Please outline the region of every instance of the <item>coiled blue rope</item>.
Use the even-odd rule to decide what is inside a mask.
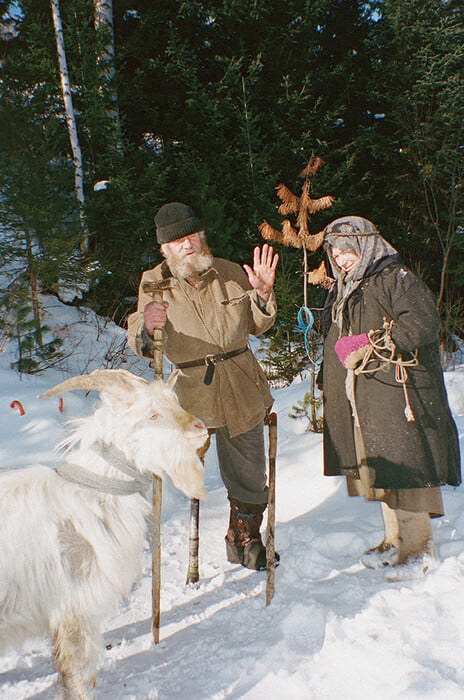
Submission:
[[[314,317],[311,311],[308,307],[303,306],[299,309],[297,318],[298,326],[299,330],[304,333],[304,338],[305,348],[308,358],[311,359],[310,349],[308,335],[312,328],[314,323]]]

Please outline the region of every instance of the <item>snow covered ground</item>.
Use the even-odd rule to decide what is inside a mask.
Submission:
[[[200,583],[197,587],[186,587],[189,515],[189,501],[166,481],[164,485],[162,551],[161,643],[152,647],[150,635],[151,597],[151,560],[147,550],[144,554],[144,576],[128,601],[108,620],[105,628],[106,654],[98,678],[98,697],[104,699],[221,700],[227,698],[303,700],[419,699],[448,700],[464,699],[464,488],[443,488],[446,516],[433,522],[439,566],[424,578],[389,584],[383,571],[366,570],[359,562],[360,553],[381,540],[383,531],[379,504],[347,498],[343,479],[322,477],[322,436],[304,432],[306,421],[290,419],[289,412],[309,388],[304,379],[274,393],[278,417],[277,506],[276,546],[283,559],[276,572],[276,593],[270,607],[265,606],[265,573],[251,572],[225,561],[224,535],[229,514],[213,448],[206,458],[206,485],[210,496],[201,504]],[[38,463],[54,465],[60,461],[53,448],[64,434],[66,420],[89,411],[98,397],[78,392],[63,394],[63,413],[59,409],[59,399],[39,400],[37,395],[67,376],[118,363],[124,346],[124,331],[103,321],[87,310],[67,307],[49,297],[47,324],[65,334],[68,356],[62,368],[51,368],[41,375],[20,377],[9,368],[12,359],[9,345],[0,356],[0,471]],[[49,647],[39,640],[26,649],[0,657],[0,700],[47,699],[54,697],[55,672]],[[464,365],[445,375],[449,397],[462,441],[464,430]],[[151,371],[128,350],[124,368],[151,376]],[[20,400],[26,415],[9,405]]]

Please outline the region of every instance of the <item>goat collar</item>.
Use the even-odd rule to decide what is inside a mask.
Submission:
[[[112,444],[105,443],[102,439],[93,443],[93,450],[123,474],[130,477],[130,481],[95,474],[79,465],[67,463],[55,468],[55,472],[68,481],[91,489],[111,495],[118,496],[139,494],[145,497],[152,483],[151,475],[140,473],[126,458],[122,451],[117,448]],[[159,543],[159,524],[155,519],[153,513],[150,509],[145,515],[146,529],[145,535],[148,541],[151,553]]]
[[[123,474],[130,477],[130,480],[117,479],[102,475],[97,475],[78,464],[67,463],[55,468],[56,473],[68,481],[111,495],[129,495],[138,494],[145,496],[151,485],[150,475],[141,474],[126,458],[121,450],[110,444],[98,439],[93,445],[93,450]]]

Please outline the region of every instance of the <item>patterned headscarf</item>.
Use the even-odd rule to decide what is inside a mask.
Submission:
[[[356,216],[346,216],[335,220],[326,227],[324,233],[324,242],[333,273],[337,282],[337,295],[332,307],[332,319],[342,330],[343,318],[343,312],[347,299],[362,281],[368,269],[381,259],[398,254],[396,250],[381,236],[373,223],[366,219]],[[335,263],[332,253],[333,247],[352,252],[358,257],[358,262],[348,274]]]

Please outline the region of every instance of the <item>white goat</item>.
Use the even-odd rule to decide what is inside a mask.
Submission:
[[[35,637],[49,637],[53,643],[55,663],[59,673],[58,696],[68,698],[93,698],[97,665],[102,649],[100,626],[102,620],[130,590],[141,569],[140,562],[151,506],[140,493],[149,487],[148,474],[166,472],[177,487],[190,497],[203,497],[203,466],[197,454],[207,437],[205,426],[181,408],[173,391],[159,380],[150,383],[123,370],[99,370],[68,380],[45,393],[43,398],[75,388],[103,391],[101,406],[89,417],[75,422],[75,429],[70,438],[64,466],[56,470],[39,466],[10,472],[0,478],[0,654]]]

